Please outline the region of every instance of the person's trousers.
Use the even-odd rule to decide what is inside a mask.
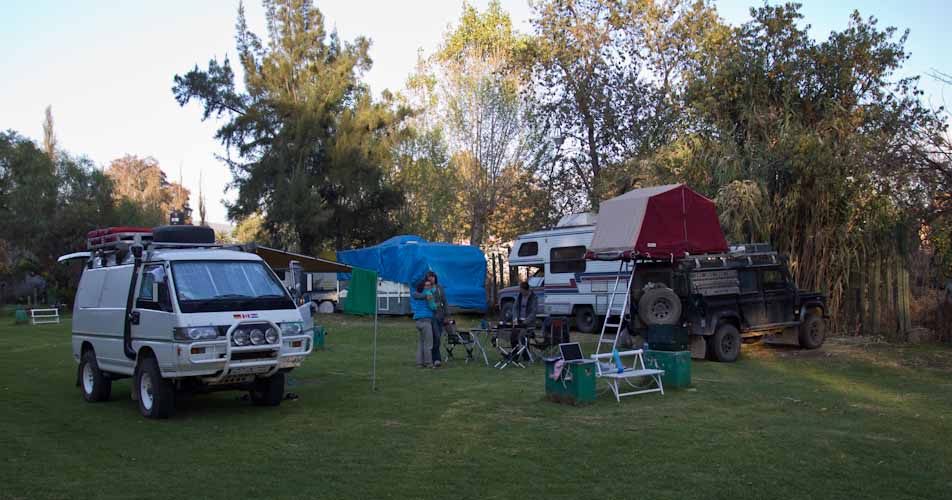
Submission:
[[[415,324],[419,335],[417,351],[416,352],[416,364],[426,366],[432,364],[433,334],[432,322],[430,318],[415,319]]]
[[[441,345],[440,340],[444,329],[443,320],[435,317],[432,320],[433,339],[432,358],[434,362],[441,361],[440,345]]]

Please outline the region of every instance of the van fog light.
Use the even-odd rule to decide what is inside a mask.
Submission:
[[[233,336],[233,340],[236,345],[240,346],[244,346],[249,345],[251,340],[249,332],[247,330],[239,329],[234,332]]]
[[[278,333],[276,329],[270,326],[265,332],[265,337],[266,341],[270,344],[275,344],[278,340]]]
[[[260,345],[265,343],[265,334],[259,329],[253,329],[250,333],[250,340],[253,345]]]

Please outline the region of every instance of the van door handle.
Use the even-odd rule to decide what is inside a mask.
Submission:
[[[131,324],[135,325],[139,325],[140,323],[140,313],[137,311],[133,311],[130,315],[130,320]]]

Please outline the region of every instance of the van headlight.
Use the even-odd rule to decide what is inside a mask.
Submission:
[[[287,336],[300,335],[303,330],[303,322],[288,322],[279,324],[283,336]]]
[[[260,345],[265,343],[265,333],[260,329],[257,328],[250,331],[250,340],[253,345]]]
[[[273,344],[277,342],[279,337],[277,329],[273,328],[274,327],[269,327],[265,332],[265,336],[266,340],[269,344]]]
[[[174,340],[187,341],[212,340],[217,338],[219,334],[218,329],[212,326],[205,326],[201,327],[178,327],[174,328]]]

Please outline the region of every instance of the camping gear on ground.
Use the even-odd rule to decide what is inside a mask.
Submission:
[[[484,359],[484,363],[489,366],[487,355],[478,337],[477,331],[457,331],[455,327],[455,322],[451,322],[446,328],[447,340],[445,346],[447,354],[446,360],[447,362],[455,358],[453,351],[455,347],[462,346],[466,352],[465,362],[475,361],[474,353],[478,350]]]
[[[659,369],[650,369],[645,366],[643,351],[639,350],[616,352],[620,358],[632,358],[631,366],[626,366],[622,372],[618,372],[613,364],[596,363],[596,377],[605,379],[616,398],[616,402],[620,402],[620,397],[656,392],[664,394],[662,378],[664,371]],[[597,354],[590,356],[597,362],[603,360],[610,360],[614,358],[616,351],[602,354]],[[646,387],[636,385],[631,381],[636,379],[647,379],[654,383]],[[620,384],[622,380],[635,391],[621,392],[622,388]]]
[[[545,358],[545,392],[546,398],[552,401],[571,404],[585,404],[594,402],[596,398],[595,367],[596,361],[584,359],[579,343],[564,343],[559,346],[560,357]]]
[[[58,308],[47,308],[45,309],[30,309],[30,321],[32,325],[45,324],[60,324],[60,318]]]
[[[323,326],[315,326],[313,332],[313,338],[314,348],[317,349],[324,350],[325,344],[325,340],[326,332]]]
[[[649,325],[644,334],[645,343],[650,346],[650,349],[658,351],[683,351],[688,350],[689,338],[689,333],[687,328],[679,325]]]
[[[665,386],[669,387],[681,388],[690,386],[691,382],[691,355],[690,351],[668,351],[654,350],[652,345],[652,349],[645,352],[645,363],[648,368],[663,370],[663,374],[661,378]]]
[[[24,324],[30,321],[29,320],[26,310],[20,308],[16,308],[14,316],[15,320],[15,324]]]
[[[510,364],[514,364],[522,368],[526,368],[522,361],[534,362],[529,346],[529,339],[535,337],[535,329],[531,326],[524,326],[500,324],[495,331],[493,338],[493,344],[500,353],[501,358],[493,367],[503,370]]]
[[[426,271],[431,270],[437,274],[440,284],[445,289],[448,305],[453,308],[486,312],[486,292],[485,288],[486,260],[482,252],[474,246],[429,242],[417,236],[408,235],[394,237],[372,247],[337,252],[337,261],[362,268],[376,270],[383,281],[412,286],[424,278]],[[351,275],[341,273],[338,279],[349,280]],[[409,296],[409,289],[404,292]]]

